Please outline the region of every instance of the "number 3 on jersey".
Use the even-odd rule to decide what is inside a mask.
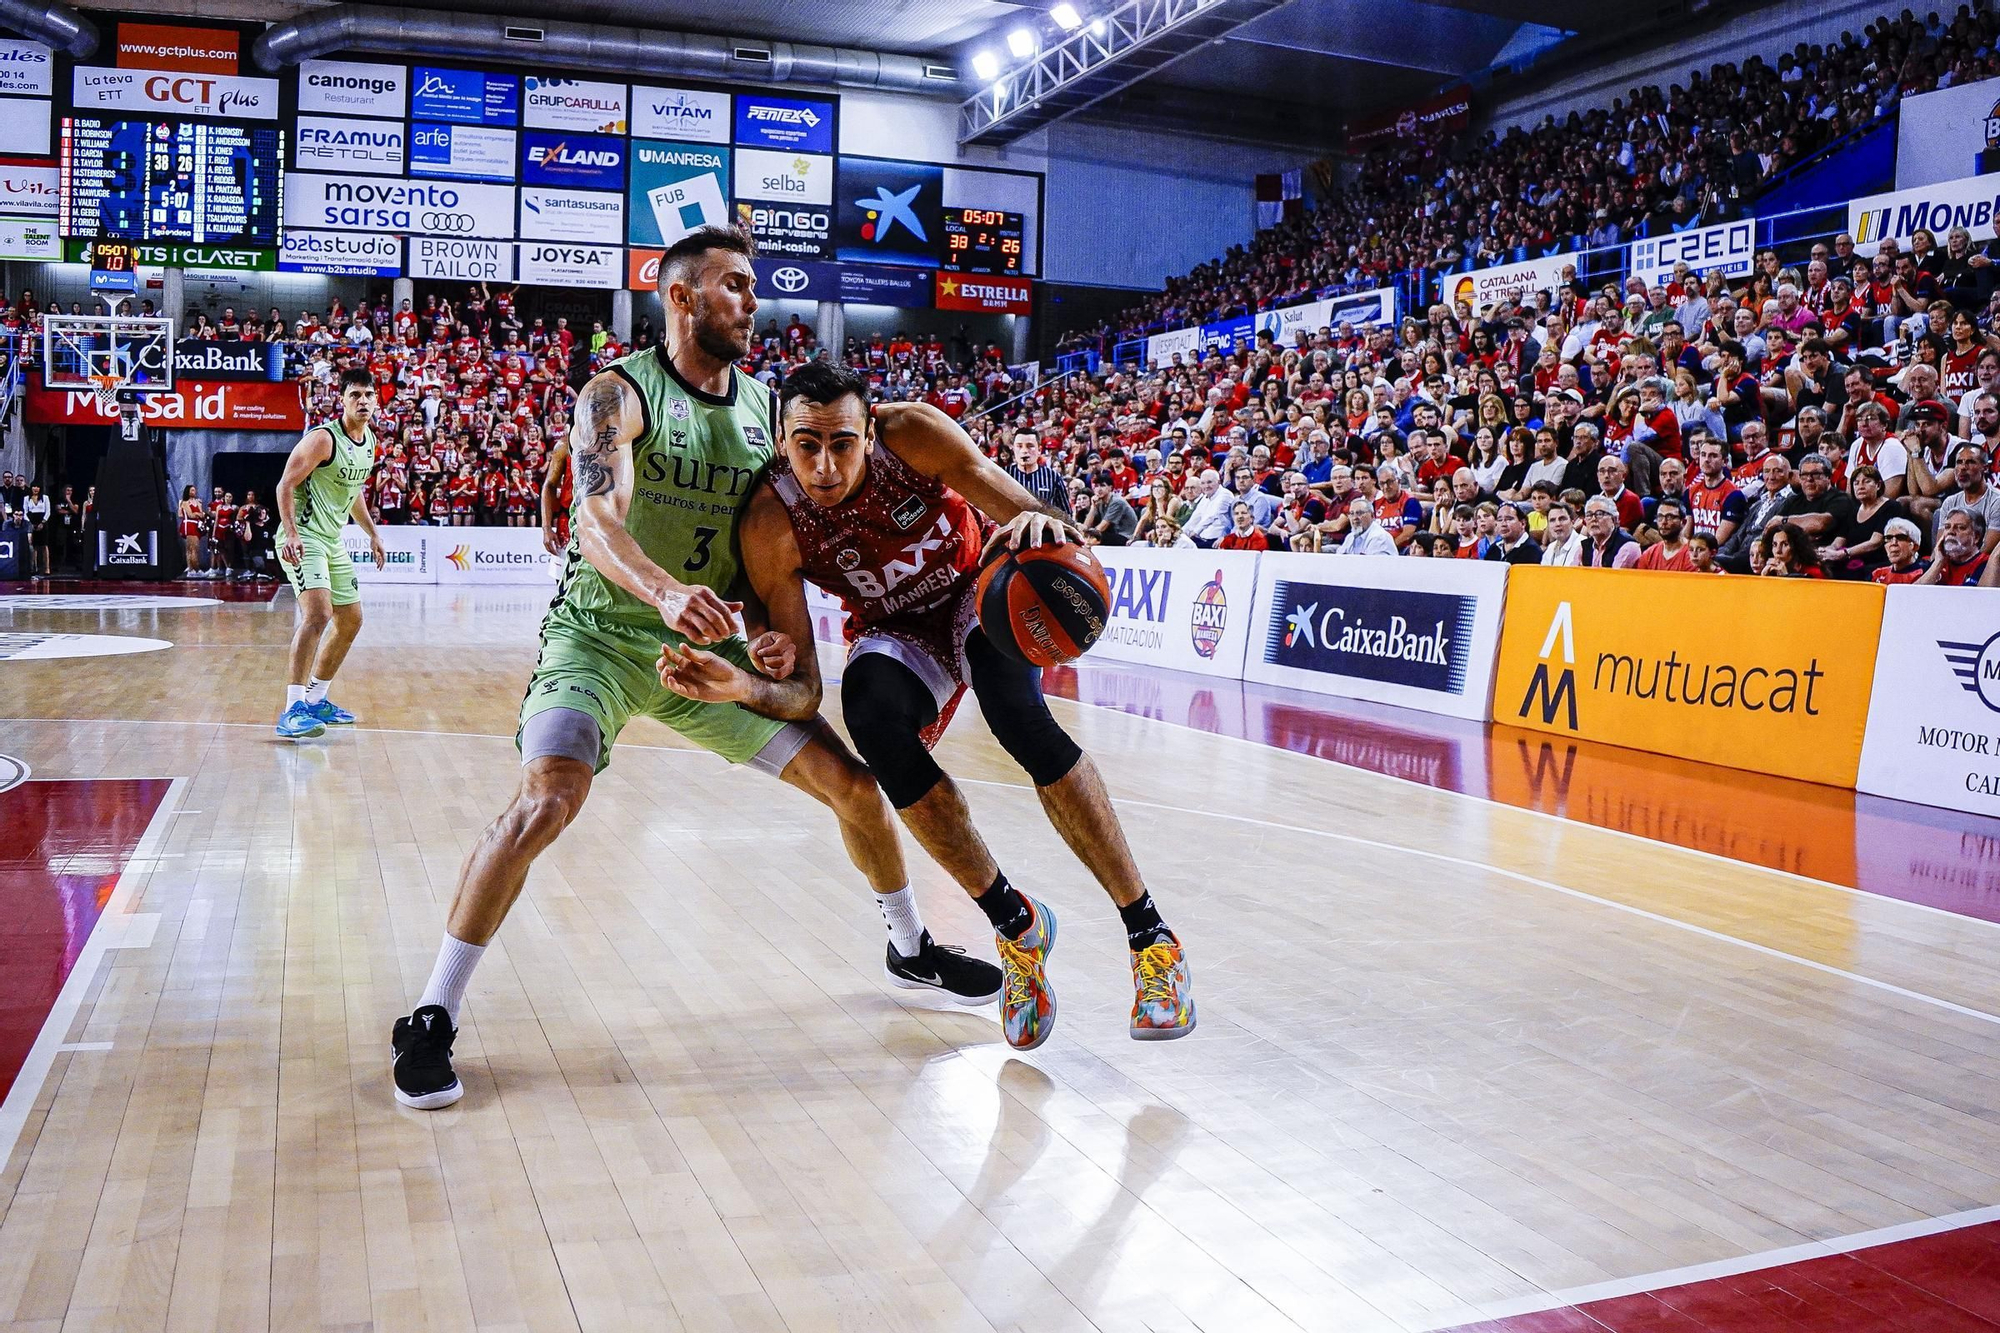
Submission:
[[[719,535],[719,529],[704,527],[698,527],[694,530],[695,542],[694,550],[684,564],[684,570],[689,572],[701,570],[709,564],[711,557],[711,544],[715,537]]]

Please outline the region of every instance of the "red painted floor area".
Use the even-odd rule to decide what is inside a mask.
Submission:
[[[1987,1224],[1751,1273],[1463,1327],[1452,1333],[1970,1333],[2000,1330],[2000,1224]]]
[[[137,780],[29,781],[0,794],[0,1099],[8,1092],[118,879],[171,785],[164,779]]]

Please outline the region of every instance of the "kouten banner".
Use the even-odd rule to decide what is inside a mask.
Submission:
[[[341,540],[354,564],[359,583],[445,584],[452,585],[465,583],[546,585],[552,582],[558,565],[544,550],[539,528],[395,526],[378,526],[387,555],[386,568],[376,570],[365,533],[352,523],[342,529]]]
[[[1487,718],[1509,568],[1496,562],[1365,559],[1273,553],[1259,556],[1251,639],[1245,658],[1244,678],[1321,693],[1369,700],[1477,720]]]
[[[1093,550],[1105,568],[1112,595],[1110,618],[1104,635],[1090,653],[1094,658],[1164,667],[1233,679],[1241,677],[1251,630],[1258,557],[1248,553],[1141,547],[1098,547]]]
[[[2000,591],[1901,586],[1889,588],[1857,786],[1864,792],[1985,815],[2000,815]]]
[[[1877,585],[1762,578],[1674,577],[1644,572],[1528,566],[1511,571],[1492,711],[1496,721],[1717,764],[1849,787],[1855,784],[1881,632],[1884,589]]]

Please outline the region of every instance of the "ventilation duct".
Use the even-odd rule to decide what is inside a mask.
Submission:
[[[59,0],[0,0],[0,23],[29,37],[64,51],[78,60],[86,60],[96,52],[99,42],[99,32],[96,26],[75,9]]]
[[[527,38],[520,23],[494,16],[348,3],[306,14],[268,29],[252,46],[253,60],[267,72],[336,51],[418,54],[459,59],[517,60],[525,46],[558,67],[603,71],[629,77],[687,77],[780,84],[794,83],[956,95],[958,82],[948,67],[904,55],[749,38],[559,22],[541,23],[538,38]],[[10,0],[0,0],[1,13]]]

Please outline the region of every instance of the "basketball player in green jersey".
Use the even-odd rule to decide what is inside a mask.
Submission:
[[[743,233],[713,226],[692,232],[665,251],[658,283],[667,324],[664,343],[618,361],[584,386],[571,428],[572,538],[559,591],[543,623],[541,651],[520,712],[521,783],[511,804],[485,831],[463,866],[434,969],[416,1008],[391,1033],[396,1100],[421,1110],[451,1105],[464,1091],[449,1058],[460,1005],[473,969],[521,891],[531,863],[575,818],[625,722],[644,713],[731,762],[759,768],[832,808],[850,858],[875,890],[895,951],[913,965],[891,975],[900,986],[934,990],[962,1004],[991,1003],[1002,990],[999,968],[935,944],[918,920],[895,820],[872,775],[817,715],[818,692],[778,688],[804,647],[768,629],[760,605],[748,605],[748,636],[738,632],[738,520],[772,454],[778,425],[775,393],[735,366],[748,352],[757,306],[751,244]],[[663,645],[699,645],[747,673],[750,705],[688,699],[661,684],[657,664]]]
[[[290,649],[287,700],[275,730],[280,737],[296,740],[322,735],[327,725],[350,725],[356,716],[330,701],[326,692],[363,623],[356,576],[339,534],[351,515],[367,534],[377,570],[385,566],[386,553],[361,494],[376,460],[376,440],[370,423],[379,401],[375,384],[367,369],[349,369],[339,377],[341,417],[309,430],[290,453],[277,492],[281,528],[280,565],[296,592],[301,612]]]

